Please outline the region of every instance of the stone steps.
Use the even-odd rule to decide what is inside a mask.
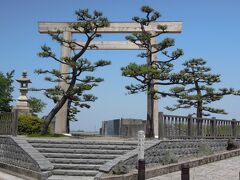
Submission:
[[[48,180],[94,180],[94,177],[90,176],[68,176],[70,175],[66,176],[58,175],[54,175],[50,177],[49,176]]]
[[[74,144],[91,145],[128,145],[137,146],[137,141],[112,141],[114,140],[109,141],[103,140],[104,141],[96,140],[82,140],[68,139],[64,139],[64,140],[57,138],[58,139],[51,138],[53,139],[33,138],[28,138],[27,141],[32,144],[38,143],[42,143],[61,144]]]
[[[136,141],[112,141],[82,140],[57,138],[55,139],[50,138],[46,139],[34,138],[30,138],[26,140],[52,163],[54,167],[53,176],[49,177],[49,180],[55,180],[53,179],[63,180],[72,179],[68,177],[76,177],[76,179],[83,179],[86,177],[92,178],[99,172],[98,169],[104,164],[134,149],[138,146]]]
[[[36,148],[39,152],[44,153],[66,153],[83,154],[106,154],[117,155],[121,155],[127,152],[127,150],[109,150],[99,149],[101,150],[97,149],[70,149],[60,148],[56,150],[55,148]]]
[[[71,153],[69,154],[65,153],[61,153],[55,152],[57,153],[41,153],[47,158],[62,158],[79,159],[99,159],[110,160],[115,158],[119,156],[120,155],[113,155],[97,154],[75,154]]]
[[[135,149],[136,145],[120,145],[122,146],[116,145],[92,145],[76,144],[47,144],[35,143],[31,143],[33,147],[38,148],[54,148],[75,149],[98,149],[115,150],[130,150]]]
[[[89,176],[94,177],[98,172],[98,171],[82,170],[74,170],[58,169],[54,169],[53,172],[54,175],[58,175],[71,176]]]
[[[60,163],[61,165],[61,163],[66,164],[90,164],[101,165],[107,162],[108,162],[108,158],[107,160],[101,159],[66,159],[52,158],[48,158],[49,161],[56,164]]]
[[[101,165],[96,165],[90,164],[92,165],[86,164],[52,164],[55,166],[53,167],[57,169],[61,169],[64,170],[62,169],[69,170],[92,170],[94,171],[99,169]]]

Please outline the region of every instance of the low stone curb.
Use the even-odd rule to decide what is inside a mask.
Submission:
[[[4,170],[6,170],[7,173],[12,174],[19,177],[24,177],[22,178],[32,180],[34,179],[45,180],[51,175],[53,174],[50,171],[40,172],[33,171],[23,168],[7,164],[1,163],[0,161],[0,168]]]
[[[218,161],[233,157],[238,156],[240,155],[240,149],[236,149],[229,152],[218,153],[210,156],[207,156],[190,160],[189,161],[185,161],[178,163],[171,164],[163,166],[150,168],[146,169],[146,179],[155,177],[174,172],[179,171],[181,170],[181,166],[184,165],[188,164],[190,168],[191,168]],[[127,174],[121,175],[112,175],[108,176],[103,174],[99,174],[99,176],[97,176],[96,175],[95,180],[136,180],[138,175],[137,172],[138,174],[137,170],[135,170],[132,172]]]

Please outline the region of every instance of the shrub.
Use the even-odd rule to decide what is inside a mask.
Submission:
[[[129,172],[128,168],[124,165],[122,161],[120,161],[112,170],[113,174],[119,175],[128,173]]]
[[[173,163],[177,163],[178,162],[178,158],[173,152],[169,151],[167,151],[165,155],[162,157],[161,161],[162,165],[165,165]]]
[[[214,153],[212,149],[209,145],[200,143],[198,149],[198,150],[197,156],[201,157],[199,156],[205,156],[212,155]]]
[[[37,134],[40,133],[41,125],[43,124],[43,120],[39,118],[36,116],[35,116],[28,114],[21,114],[20,116],[19,114],[18,123],[18,134],[23,135],[33,134]]]
[[[56,138],[67,137],[65,135],[61,134],[29,134],[28,137],[32,137],[43,138],[47,138],[45,137],[50,138]]]
[[[233,139],[229,138],[227,144],[227,150],[234,150],[239,148],[239,145],[237,141]]]

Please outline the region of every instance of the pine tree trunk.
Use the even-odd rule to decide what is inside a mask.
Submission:
[[[66,129],[66,133],[70,133],[70,121],[71,120],[67,119]]]
[[[202,101],[198,101],[197,104],[197,116],[198,118],[202,118],[203,117],[202,110]]]
[[[47,134],[49,125],[54,117],[57,113],[62,107],[66,102],[68,100],[68,96],[64,95],[63,95],[61,99],[57,103],[55,106],[50,112],[46,118],[45,117],[44,123],[41,130],[41,134]],[[76,77],[77,70],[75,69],[73,69],[72,75],[72,79],[70,83],[69,84],[67,91],[66,90],[65,94],[69,94],[72,90],[76,82],[77,75]],[[56,120],[57,122],[57,119]]]
[[[48,133],[48,129],[49,125],[54,117],[57,113],[60,110],[67,100],[67,97],[65,96],[64,95],[51,111],[47,116],[45,119],[41,129],[41,134],[46,134]]]
[[[198,118],[202,118],[203,114],[202,116],[202,101],[201,100],[197,102],[197,116]],[[198,119],[197,128],[198,128],[197,132],[198,130],[198,135],[201,136],[202,136],[202,119]]]
[[[194,81],[195,86],[197,93],[198,97],[197,104],[197,114],[196,114],[198,118],[202,118],[203,114],[202,116],[202,108],[203,110],[202,103],[202,95],[201,90],[197,81]]]
[[[72,100],[69,99],[68,102],[68,107],[67,114],[67,118],[66,131],[68,133],[70,133],[70,117],[69,119],[70,115],[70,111]]]
[[[193,82],[195,83],[195,87],[197,91],[198,98],[197,103],[197,114],[196,114],[198,118],[202,118],[203,114],[202,113],[202,95],[201,90],[197,81]],[[201,136],[202,134],[202,120],[200,119],[198,119],[197,128],[197,132],[198,136]]]
[[[147,101],[151,103],[147,104],[147,106],[151,106],[146,108],[148,109],[147,116],[146,132],[146,137],[149,138],[153,138],[155,137],[154,132],[154,125],[155,127],[154,123],[153,118],[154,120],[154,103],[153,92],[152,94],[154,87],[153,83],[150,83],[149,88],[148,87],[149,91],[148,93],[151,93],[148,96],[149,99]]]
[[[148,104],[148,107],[150,104],[150,111],[148,111],[147,116],[146,131],[146,137],[149,138],[154,138],[154,131],[153,116],[153,106],[154,100],[151,94],[150,96],[151,100],[150,102],[152,103]]]

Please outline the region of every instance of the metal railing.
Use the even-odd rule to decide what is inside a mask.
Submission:
[[[240,121],[236,121],[235,119],[231,120],[225,120],[213,118],[199,118],[190,116],[182,116],[168,115],[164,115],[161,111],[159,114],[159,138],[198,138],[236,138],[240,136]]]
[[[17,119],[18,115],[16,114],[18,114],[17,110],[12,111],[14,112],[10,112],[0,113],[0,135],[11,135],[16,136],[17,134],[17,125],[18,117]]]

